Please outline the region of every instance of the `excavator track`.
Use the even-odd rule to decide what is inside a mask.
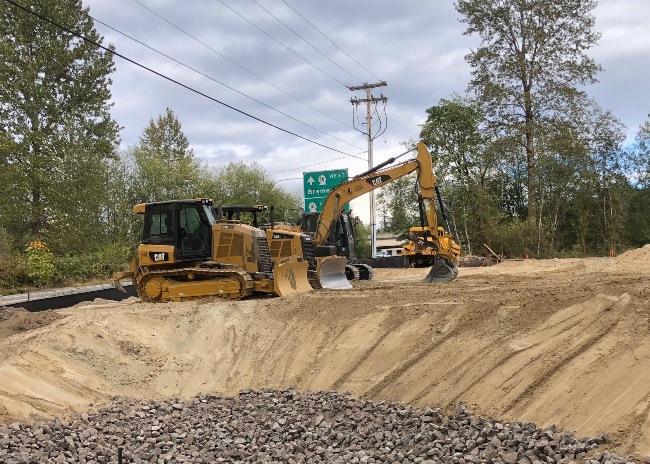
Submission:
[[[140,268],[140,271],[135,278],[138,295],[141,300],[148,302],[179,301],[199,298],[206,295],[186,296],[181,293],[179,297],[164,298],[164,289],[179,283],[201,282],[206,283],[215,280],[215,284],[236,281],[238,286],[238,292],[216,292],[212,295],[232,299],[240,299],[253,294],[253,279],[245,271],[238,269],[222,269],[190,267],[170,270],[148,270]]]
[[[371,266],[366,264],[358,263],[354,263],[353,266],[354,266],[358,269],[359,273],[359,280],[372,280],[374,276],[374,268]]]
[[[359,280],[359,271],[357,267],[353,265],[349,264],[348,263],[345,267],[345,273],[348,280]]]

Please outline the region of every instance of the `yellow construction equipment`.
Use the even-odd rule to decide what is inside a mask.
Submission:
[[[292,256],[301,256],[308,264],[308,273],[310,285],[315,288],[335,289],[339,290],[352,288],[346,276],[346,268],[347,258],[336,256],[316,256],[311,236],[303,232],[300,226],[281,222],[276,224],[273,216],[274,208],[263,205],[238,205],[236,206],[223,206],[216,209],[217,214],[222,214],[229,219],[241,219],[243,213],[250,214],[251,222],[254,227],[260,227],[265,231],[272,263],[278,262]],[[270,223],[260,225],[258,215],[263,212],[268,212],[270,216]]]
[[[120,279],[131,278],[141,300],[152,302],[180,301],[208,296],[216,296],[238,299],[257,293],[273,294],[283,296],[311,291],[307,275],[308,263],[299,256],[288,256],[283,259],[272,262],[265,233],[261,229],[233,220],[214,217],[211,199],[189,199],[135,205],[133,209],[135,213],[144,215],[143,237],[129,271],[114,274],[115,286],[121,289]]]
[[[456,277],[458,272],[455,262],[460,253],[460,247],[453,239],[452,235],[438,225],[435,202],[437,198],[443,216],[447,218],[433,168],[431,156],[423,142],[417,144],[417,154],[416,158],[391,166],[398,157],[392,158],[346,182],[337,185],[329,193],[317,218],[313,235],[313,241],[315,248],[330,246],[333,254],[350,255],[350,232],[352,225],[348,215],[342,214],[345,203],[413,172],[417,173],[418,202],[420,214],[420,227],[411,228],[411,241],[417,243],[412,248],[415,255],[425,248],[431,257],[432,268],[424,280],[429,283],[450,281]],[[311,230],[308,224],[304,230]],[[312,216],[311,224],[315,222]]]

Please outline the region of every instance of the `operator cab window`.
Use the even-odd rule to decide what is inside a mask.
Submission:
[[[205,209],[199,204],[193,205],[184,205],[179,213],[180,223],[180,244],[181,254],[183,258],[208,258],[210,251],[210,247],[211,229],[209,219],[205,217]]]
[[[169,244],[173,245],[175,242],[175,233],[174,206],[171,204],[161,204],[157,205],[148,205],[146,209],[143,238],[143,242],[155,244]]]

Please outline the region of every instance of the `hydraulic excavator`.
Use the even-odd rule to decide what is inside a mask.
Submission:
[[[300,256],[290,256],[272,263],[265,232],[258,228],[236,221],[213,216],[212,199],[192,199],[140,204],[134,205],[133,212],[144,216],[143,234],[136,256],[131,263],[129,272],[116,273],[113,278],[116,288],[124,290],[119,281],[130,277],[142,301],[152,302],[181,301],[208,296],[218,296],[233,299],[240,299],[256,293],[272,294],[283,296],[311,291],[307,275],[308,263]]]
[[[346,270],[347,258],[322,252],[314,247],[312,236],[302,231],[301,226],[280,222],[274,222],[274,206],[269,207],[265,205],[237,205],[235,206],[221,206],[214,208],[215,215],[222,215],[230,220],[238,220],[242,219],[242,213],[246,213],[250,218],[253,227],[258,227],[265,231],[272,263],[282,261],[291,256],[301,256],[308,264],[308,277],[310,285],[314,288],[337,289],[348,289],[353,288],[347,279]],[[270,223],[260,224],[258,215],[265,212],[269,214]]]
[[[420,249],[426,249],[433,262],[432,268],[424,280],[429,283],[436,282],[446,282],[454,279],[458,273],[455,262],[460,253],[460,247],[453,239],[452,235],[438,225],[435,202],[437,198],[443,217],[446,217],[444,206],[433,169],[431,156],[423,142],[416,145],[417,153],[416,158],[391,166],[399,157],[394,157],[344,183],[339,184],[331,190],[323,205],[321,213],[317,217],[313,241],[315,247],[331,246],[333,253],[343,244],[351,225],[342,218],[343,207],[349,201],[411,173],[417,172],[418,201],[420,216],[420,227],[410,228],[410,238]],[[402,156],[414,150],[410,150],[399,156]]]

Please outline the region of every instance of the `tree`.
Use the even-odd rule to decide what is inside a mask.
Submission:
[[[595,75],[601,69],[585,52],[598,42],[600,35],[592,31],[595,19],[590,13],[596,6],[596,0],[457,0],[455,5],[467,26],[465,34],[479,34],[482,44],[465,57],[473,69],[470,87],[484,105],[486,113],[496,125],[501,126],[505,132],[518,134],[525,153],[527,175],[528,219],[534,223],[537,217],[536,138],[540,127],[546,119],[551,118],[583,93],[576,87],[595,82]]]
[[[415,175],[410,175],[398,179],[382,187],[377,196],[377,202],[380,207],[385,213],[384,222],[382,225],[382,232],[403,233],[408,232],[409,228],[414,226],[419,225],[419,216],[417,200],[417,196],[415,188]]]
[[[638,183],[646,187],[650,187],[650,115],[649,113],[648,118],[640,128],[635,138],[634,156],[635,166],[634,166],[638,176],[635,180]]]
[[[201,167],[192,150],[189,146],[189,142],[182,130],[181,123],[171,109],[167,108],[165,114],[160,116],[156,120],[152,118],[140,138],[139,144],[130,151],[135,163],[135,195],[139,201],[148,202],[197,197],[200,191],[199,187]]]
[[[260,204],[274,207],[276,211],[275,220],[283,220],[283,213],[300,208],[301,201],[298,195],[292,194],[279,187],[257,162],[249,163],[241,161],[229,163],[204,176],[201,186],[201,191],[209,197],[214,199],[216,205],[251,205]]]
[[[101,214],[97,199],[101,198],[106,177],[105,161],[113,157],[118,138],[118,127],[110,115],[110,74],[114,69],[112,55],[8,3],[0,5],[0,24],[4,32],[0,37],[0,169],[3,173],[0,195],[3,199],[1,223],[22,247],[31,238],[52,238],[56,243],[49,243],[53,251],[79,246],[84,247],[92,243],[92,236],[77,241],[68,230],[61,232],[61,228],[74,227],[79,236],[94,231]],[[37,1],[30,0],[21,2],[33,11],[76,31],[95,42],[102,43],[102,37],[95,31],[93,22],[79,0]]]
[[[433,158],[434,169],[441,185],[445,186],[445,192],[449,207],[453,205],[453,217],[455,225],[460,221],[464,247],[467,253],[472,254],[472,242],[489,242],[486,236],[491,228],[488,224],[495,218],[496,198],[488,192],[489,180],[496,167],[496,158],[493,151],[489,150],[489,138],[483,125],[485,120],[478,104],[470,99],[454,96],[451,100],[441,99],[438,105],[427,109],[428,118],[422,126],[420,137],[430,148]]]

